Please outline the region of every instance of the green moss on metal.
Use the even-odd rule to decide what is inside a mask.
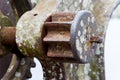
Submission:
[[[35,49],[33,49],[29,42],[30,41],[26,41],[24,42],[22,43],[24,44],[20,44],[23,46],[18,48],[23,52],[23,54],[26,56],[32,56],[30,57],[37,56],[35,57],[40,56],[41,56],[42,59],[43,55],[42,51],[40,51],[40,49],[35,46]],[[35,53],[41,53],[39,54],[35,55],[37,54]],[[26,44],[25,46],[23,45]],[[39,46],[39,45],[38,44],[38,46]]]
[[[13,24],[12,21],[9,18],[3,15],[2,12],[0,12],[0,25],[1,27],[4,27],[4,26],[12,26]],[[9,52],[11,48],[10,47],[3,46],[0,42],[0,49],[2,49],[3,51],[2,54],[0,56],[7,54]],[[0,38],[0,41],[3,40]],[[0,37],[1,37],[1,36]]]
[[[100,62],[99,61],[100,58],[96,57],[98,56],[95,56],[90,65],[91,72],[90,70],[89,75],[92,80],[100,80],[98,79],[103,80],[105,79],[104,73],[104,69],[102,65],[104,65]],[[103,63],[103,59],[101,57],[101,59]]]
[[[7,17],[5,16],[0,12],[0,26],[12,26],[13,24],[11,20]]]
[[[89,74],[90,78],[95,80],[99,79],[97,77],[97,72],[99,72],[100,71],[98,67],[97,68],[95,62],[96,64],[96,59],[95,57],[91,64],[90,69],[91,67],[91,72]]]

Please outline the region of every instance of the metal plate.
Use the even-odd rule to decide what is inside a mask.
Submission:
[[[90,62],[93,56],[95,48],[94,46],[95,46],[94,44],[90,43],[90,37],[98,35],[97,34],[97,28],[96,24],[95,19],[89,11],[83,10],[84,11],[79,11],[75,17],[71,26],[71,40],[70,38],[72,50],[74,54],[74,57],[78,60],[79,60],[84,63],[89,62]]]

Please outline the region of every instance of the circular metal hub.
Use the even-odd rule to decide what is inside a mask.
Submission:
[[[78,12],[74,19],[72,24],[71,27],[71,38],[70,42],[71,40],[71,45],[73,53],[76,59],[81,61],[82,62],[89,62],[91,60],[94,53],[94,49],[92,48],[94,48],[94,44],[93,44],[89,41],[90,39],[90,37],[98,35],[97,34],[96,30],[97,28],[96,24],[95,19],[92,14],[88,11],[83,10],[83,11]]]

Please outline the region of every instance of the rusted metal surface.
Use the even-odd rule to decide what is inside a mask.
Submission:
[[[16,44],[15,41],[15,36],[16,28],[14,27],[4,27],[2,28],[1,26],[1,34],[0,32],[1,38],[1,43],[8,46],[8,45],[12,45],[11,46]]]
[[[48,50],[47,55],[48,57],[59,58],[63,58],[61,57],[66,58],[72,58],[70,59],[74,58],[71,50],[70,43],[70,33],[71,21],[73,20],[74,16],[73,17],[74,13],[67,13],[63,12],[65,13],[59,12],[61,13],[57,13],[51,14],[53,15],[48,18],[50,18],[48,22],[47,20],[45,23],[45,27],[46,33],[47,33],[43,39],[43,41],[47,46]],[[71,15],[68,15],[69,14]]]
[[[55,12],[57,13],[53,13],[52,16],[52,21],[55,22],[68,22],[73,21],[74,18],[76,14],[75,12]]]
[[[44,42],[48,43],[53,42],[64,42],[69,43],[70,39],[70,31],[49,31],[47,36],[46,34],[46,36],[44,39]]]
[[[44,26],[48,29],[51,30],[55,28],[53,27],[60,28],[58,30],[64,29],[65,30],[70,30],[70,25],[71,27],[72,22],[59,22],[61,21],[56,22],[52,21],[54,22],[45,22]]]
[[[52,44],[48,44],[48,49],[47,56],[52,57],[59,57],[63,58],[61,57],[65,58],[63,57],[68,58],[74,58],[73,55],[73,53],[72,53],[70,45],[65,43],[64,44],[60,43],[55,44],[57,43],[50,43]]]

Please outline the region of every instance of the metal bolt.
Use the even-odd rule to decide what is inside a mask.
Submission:
[[[93,36],[91,37],[90,37],[89,41],[92,43],[102,43],[102,39],[99,37]]]

